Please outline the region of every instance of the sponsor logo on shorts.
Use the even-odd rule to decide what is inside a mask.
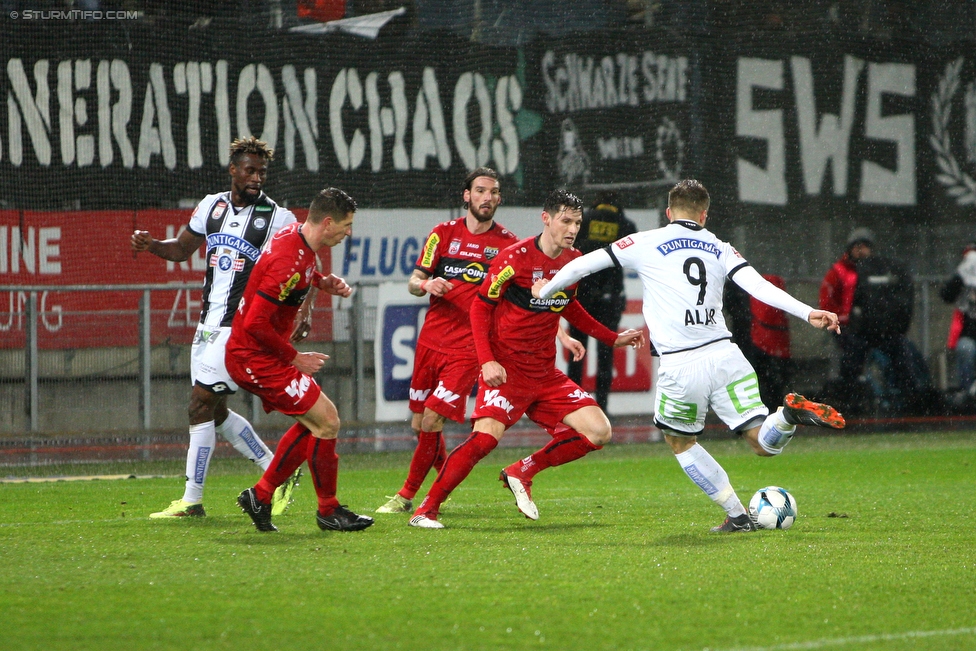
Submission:
[[[311,380],[309,376],[303,374],[300,380],[293,379],[289,385],[285,388],[285,392],[290,396],[295,399],[293,403],[297,404],[302,399],[308,390],[311,384]]]
[[[697,404],[680,401],[672,398],[663,393],[663,390],[660,394],[660,398],[658,406],[657,415],[662,421],[671,421],[676,423],[689,424],[695,423],[697,418]]]
[[[278,297],[278,301],[284,301],[301,280],[301,273],[296,272],[285,283],[280,285],[280,289]]]
[[[743,414],[751,410],[764,407],[761,399],[757,374],[753,373],[741,379],[727,385],[726,390],[729,396],[733,406],[739,414]]]
[[[434,391],[434,396],[447,404],[451,404],[457,401],[460,397],[459,395],[450,391],[444,387],[443,382],[439,382],[438,386]]]
[[[591,398],[590,394],[580,389],[577,389],[570,393],[568,397],[576,401],[579,401]]]
[[[515,276],[515,271],[512,266],[508,265],[492,278],[492,281],[488,291],[488,298],[496,299],[500,297],[502,287],[504,286],[506,282]]]
[[[410,388],[409,391],[409,399],[412,401],[418,401],[422,402],[426,400],[430,393],[430,389],[421,390]]]
[[[435,253],[440,241],[439,236],[435,233],[431,233],[428,238],[424,246],[424,251],[421,259],[420,266],[427,268],[431,267]]]
[[[510,413],[513,409],[513,405],[505,397],[500,394],[500,390],[495,389],[485,391],[483,408],[495,407],[502,409],[507,413]]]

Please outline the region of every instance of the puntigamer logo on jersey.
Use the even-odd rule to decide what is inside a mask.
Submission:
[[[437,248],[440,241],[439,237],[436,233],[432,233],[427,240],[424,247],[424,252],[421,261],[421,266],[428,268],[431,266]]]
[[[515,275],[515,270],[509,265],[504,268],[493,280],[488,290],[488,297],[494,299],[499,298],[503,285]]]
[[[714,244],[691,238],[676,238],[665,242],[657,246],[658,251],[663,255],[667,255],[680,250],[693,249],[712,254],[719,258],[721,254],[720,249]]]
[[[551,311],[557,313],[561,312],[572,300],[564,291],[557,291],[552,297],[545,299],[532,298],[530,301],[530,306],[533,310],[540,311]]]
[[[487,271],[482,263],[476,262],[471,262],[465,266],[453,265],[444,265],[443,272],[446,278],[460,278],[466,282],[470,283],[479,284],[488,276]]]

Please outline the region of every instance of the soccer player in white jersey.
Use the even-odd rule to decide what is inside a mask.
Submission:
[[[804,320],[815,327],[840,333],[837,314],[811,308],[765,280],[734,248],[704,228],[710,201],[706,188],[697,180],[683,180],[670,189],[666,226],[628,236],[565,265],[550,281],[540,280],[533,287],[533,295],[542,299],[594,272],[614,266],[635,270],[643,283],[643,313],[654,346],[662,358],[655,393],[655,424],[660,428],[688,477],[728,514],[723,524],[711,530],[717,532],[744,532],[756,529],[736,494],[724,469],[696,440],[703,427],[709,406],[731,429],[745,438],[758,456],[777,456],[791,439],[798,424],[843,428],[846,421],[830,406],[812,402],[792,392],[785,397],[784,405],[771,414],[761,401],[756,373],[732,340],[721,310],[725,279],[731,279],[755,298]]]
[[[227,407],[227,398],[238,388],[225,369],[224,353],[234,315],[252,269],[263,247],[279,229],[297,220],[292,212],[277,205],[262,190],[273,153],[266,143],[253,137],[234,140],[230,147],[231,191],[206,196],[196,207],[186,228],[175,238],[158,241],[146,231],[136,230],[130,239],[134,251],[147,251],[161,258],[176,262],[186,261],[206,240],[206,258],[208,265],[203,291],[201,314],[192,345],[191,358],[192,390],[189,405],[190,443],[187,455],[185,491],[182,498],[174,501],[165,509],[148,516],[155,519],[205,516],[203,501],[204,482],[215,447],[217,432],[239,452],[266,471],[272,460],[272,453],[245,418]],[[298,478],[298,471],[275,493],[274,514],[285,511]],[[309,331],[311,300],[307,300],[293,338],[302,339]]]

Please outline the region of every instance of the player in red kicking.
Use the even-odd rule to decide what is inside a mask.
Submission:
[[[355,531],[370,527],[373,519],[353,513],[340,504],[336,498],[338,459],[335,448],[340,422],[336,408],[312,377],[329,357],[319,352],[297,352],[288,339],[297,312],[311,286],[331,294],[347,297],[352,293],[351,287],[335,275],[324,276],[316,270],[316,251],[326,246],[334,247],[351,233],[356,203],[348,194],[336,188],[328,188],[320,192],[312,202],[306,222],[285,227],[274,236],[260,257],[249,279],[233,323],[225,359],[228,372],[239,386],[261,397],[266,411],[275,410],[294,417],[297,421],[279,441],[273,461],[255,486],[243,491],[238,498],[238,504],[250,517],[259,531],[278,531],[271,521],[271,497],[277,487],[284,483],[306,459],[318,499],[317,524],[323,530]]]
[[[491,265],[488,282],[482,283],[478,300],[472,302],[470,317],[481,373],[476,406],[472,415],[473,431],[467,440],[451,452],[423,502],[408,523],[420,528],[443,528],[437,520],[440,506],[480,460],[494,449],[506,430],[525,414],[555,436],[552,441],[530,457],[502,470],[501,479],[514,495],[519,509],[528,519],[539,519],[538,510],[530,495],[533,476],[541,470],[573,461],[606,444],[611,438],[611,425],[596,401],[555,367],[555,340],[561,316],[589,335],[611,346],[643,346],[643,332],[629,329],[617,334],[592,319],[575,300],[575,286],[544,302],[531,296],[531,287],[538,278],[550,278],[564,265],[581,254],[572,247],[582,221],[582,202],[574,195],[562,190],[549,194],[542,215],[544,228],[540,236],[519,241],[499,254]]]

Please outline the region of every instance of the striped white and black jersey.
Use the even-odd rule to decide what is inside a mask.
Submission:
[[[253,205],[236,209],[231,202],[231,191],[207,196],[199,203],[191,217],[187,228],[191,233],[206,237],[206,258],[208,266],[204,283],[200,324],[213,327],[230,327],[236,310],[251,271],[265,245],[279,229],[297,220],[293,212],[279,206],[263,193]]]

